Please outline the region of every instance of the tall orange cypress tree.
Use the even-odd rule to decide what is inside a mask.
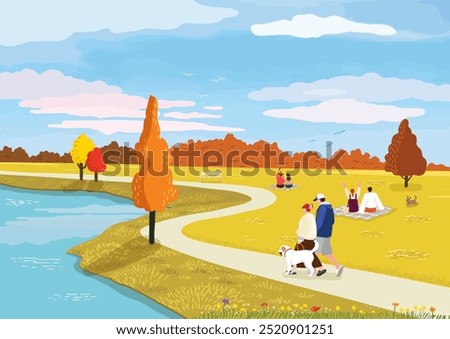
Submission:
[[[149,212],[149,244],[155,243],[155,225],[156,213],[164,210],[169,203],[175,200],[178,196],[178,190],[172,183],[172,174],[168,167],[169,152],[167,142],[160,135],[160,129],[158,121],[158,103],[156,97],[150,96],[148,103],[142,132],[139,140],[135,147],[140,163],[140,171],[134,175],[132,183],[134,205]]]
[[[426,170],[427,162],[417,144],[417,137],[412,132],[409,126],[409,121],[405,119],[399,124],[398,133],[393,136],[392,141],[388,149],[388,153],[385,157],[386,162],[385,166],[385,170],[399,176],[404,179],[404,186],[408,188],[409,181],[414,174],[419,176],[424,174]]]

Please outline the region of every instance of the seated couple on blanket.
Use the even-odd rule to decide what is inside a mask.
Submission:
[[[292,188],[293,186],[293,184],[291,176],[288,172],[286,175],[286,179],[285,180],[284,175],[281,171],[281,169],[280,168],[276,176],[276,187],[279,188]]]

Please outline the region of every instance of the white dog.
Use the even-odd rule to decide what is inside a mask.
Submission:
[[[308,276],[312,276],[314,273],[314,269],[312,265],[314,258],[313,254],[319,247],[319,243],[316,241],[314,241],[315,245],[312,250],[302,250],[296,251],[285,245],[281,246],[279,250],[279,254],[285,257],[287,268],[284,274],[289,275],[296,274],[295,270],[298,263],[304,263],[304,264],[308,271]]]

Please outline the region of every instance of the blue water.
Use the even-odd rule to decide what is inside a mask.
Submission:
[[[97,235],[114,223],[132,219],[142,215],[146,212],[135,208],[129,200],[101,193],[38,191],[12,188],[0,185],[0,318],[149,318],[156,319],[181,317],[159,304],[126,287],[116,284],[109,280],[86,272],[79,268],[78,258],[64,253],[70,248]]]

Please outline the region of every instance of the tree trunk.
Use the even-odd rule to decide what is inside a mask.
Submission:
[[[150,244],[154,244],[155,240],[155,227],[156,211],[150,211],[149,214],[149,242]]]
[[[96,183],[98,180],[98,172],[94,172],[94,177]]]
[[[404,180],[404,186],[406,189],[409,185],[409,182],[412,177],[412,175],[410,176],[402,176],[402,177]]]
[[[79,180],[81,180],[82,182],[83,178],[83,171],[85,167],[82,163],[78,163],[77,165],[79,169]]]

